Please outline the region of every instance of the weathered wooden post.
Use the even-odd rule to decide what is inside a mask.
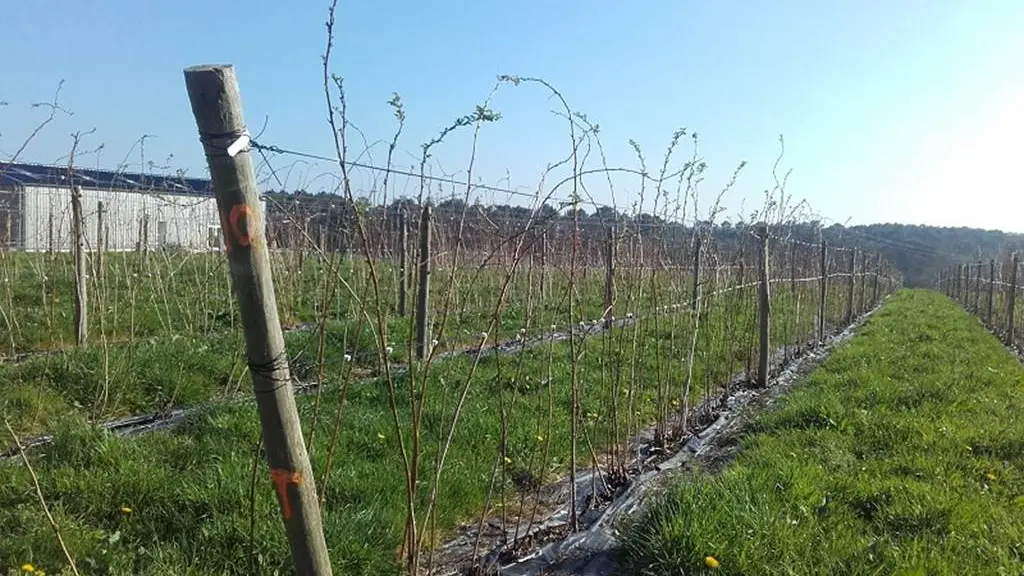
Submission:
[[[543,306],[547,301],[547,296],[549,292],[547,285],[547,277],[548,279],[547,268],[548,236],[546,229],[541,234],[540,251],[540,265],[541,269],[540,274],[540,300]]]
[[[790,289],[791,297],[795,302],[797,288],[796,277],[796,242],[791,240],[790,245]]]
[[[849,273],[847,297],[846,318],[846,325],[852,324],[854,316],[854,295],[856,275],[856,249],[852,248],[849,251],[849,260],[848,269]]]
[[[760,240],[759,263],[759,354],[757,380],[758,386],[765,387],[768,382],[770,354],[770,294],[768,238],[768,228],[766,224],[762,224],[759,231]]]
[[[820,250],[820,293],[818,319],[818,342],[824,342],[825,322],[826,298],[828,278],[827,261],[827,242],[822,238]]]
[[[55,248],[54,245],[54,216],[51,208],[48,218],[48,223],[47,250],[48,254],[52,256],[54,253]]]
[[[980,306],[981,276],[982,266],[982,262],[978,260],[976,267],[975,274],[973,312],[980,316],[981,311]]]
[[[407,301],[408,279],[407,265],[408,263],[408,223],[404,206],[399,213],[399,245],[398,249],[399,253],[398,304],[398,314],[404,318],[407,313]]]
[[[104,203],[100,200],[97,205],[96,247],[95,248],[96,256],[95,271],[96,279],[99,280],[103,277],[104,271]]]
[[[994,292],[995,272],[995,261],[993,257],[989,263],[989,270],[988,293],[987,304],[986,323],[990,328],[992,325]]]
[[[1014,316],[1015,312],[1015,304],[1017,281],[1018,255],[1015,251],[1012,255],[1010,269],[1007,300],[1007,333],[1006,345],[1013,345],[1015,334]]]
[[[296,574],[323,576],[331,574],[313,473],[305,446],[293,392],[287,354],[279,320],[266,240],[259,224],[261,217],[252,163],[248,150],[249,137],[243,117],[237,81],[232,66],[199,66],[185,69],[185,81],[213,184],[222,225],[230,272],[244,330],[248,361],[264,437],[263,443],[270,468],[270,477],[278,496]]]
[[[617,228],[614,222],[608,228],[607,238],[605,269],[604,318],[604,325],[606,329],[611,329],[613,322],[613,312],[615,296],[615,283],[614,272],[616,257],[616,244]]]
[[[692,281],[691,310],[695,312],[698,310],[699,295],[700,269],[701,265],[702,249],[702,234],[698,229],[695,236]]]
[[[861,272],[860,281],[860,285],[857,310],[859,315],[864,313],[867,309],[866,300],[867,276],[868,258],[868,253],[861,251],[861,264],[860,268]]]
[[[957,301],[962,303],[963,299],[963,265],[956,265],[956,288],[955,297]]]
[[[428,332],[427,328],[428,316],[430,265],[430,243],[431,236],[430,229],[431,213],[430,204],[423,205],[419,226],[419,262],[418,285],[415,331],[416,339],[415,346],[416,358],[424,359],[429,351],[427,345]]]
[[[872,299],[872,305],[875,306],[879,304],[879,277],[881,269],[882,259],[881,253],[876,256],[876,263],[873,276]]]
[[[74,318],[76,329],[76,341],[78,346],[85,346],[87,338],[87,271],[84,235],[85,237],[81,198],[81,187],[76,185],[72,187],[71,197],[72,217],[73,248],[75,264],[75,309]]]

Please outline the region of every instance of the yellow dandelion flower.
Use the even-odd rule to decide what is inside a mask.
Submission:
[[[21,566],[21,570],[24,572],[29,573],[34,573],[35,569],[32,564],[28,563],[26,563]]]
[[[505,463],[507,464],[511,464],[512,462],[512,461],[509,457],[505,457],[504,460]]]
[[[997,479],[996,475],[992,472],[986,472],[985,477],[988,481],[993,482],[997,480]]]
[[[120,508],[120,511],[124,514],[131,514],[133,511],[133,509],[129,507],[125,506],[124,506]]]
[[[704,560],[706,566],[711,569],[715,569],[719,567],[720,563],[715,557],[711,556],[707,556]]]

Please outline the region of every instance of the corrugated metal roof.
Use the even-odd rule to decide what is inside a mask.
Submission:
[[[211,196],[213,192],[210,179],[206,179],[135,173],[131,172],[95,170],[76,167],[70,174],[67,166],[54,166],[0,162],[0,187],[11,186],[60,186],[79,185],[85,188],[112,189],[143,192],[157,192],[177,194]]]

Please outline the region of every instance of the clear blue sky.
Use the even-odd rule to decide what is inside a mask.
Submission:
[[[743,159],[750,163],[726,203],[732,215],[755,208],[769,186],[780,133],[787,139],[784,167],[793,169],[788,191],[831,221],[862,223],[889,221],[1024,230],[1024,33],[1024,1],[712,2],[547,2],[541,1],[340,2],[334,71],[346,79],[351,120],[373,141],[389,139],[395,124],[386,103],[393,91],[401,94],[409,117],[396,164],[408,167],[422,142],[485,98],[499,73],[543,77],[561,90],[572,107],[599,124],[610,166],[637,165],[627,140],[636,139],[652,167],[658,166],[673,130],[684,126],[700,134],[701,153],[711,167],[701,191],[706,203]],[[145,159],[202,175],[205,169],[181,74],[183,66],[222,61],[237,66],[248,123],[256,130],[269,117],[263,142],[330,155],[332,150],[321,83],[325,1],[169,2],[35,0],[7,3],[0,32],[0,102],[0,158],[9,158],[41,117],[29,104],[49,99],[60,78],[66,80],[60,103],[75,113],[48,126],[20,159],[51,163],[67,153],[71,132],[96,128],[83,147],[105,146],[101,153],[81,159],[84,165],[115,168],[126,159],[137,170],[142,156],[133,143],[146,134]],[[539,88],[501,88],[491,105],[505,117],[482,131],[476,174],[488,183],[535,189],[543,167],[567,154],[566,122],[550,112],[557,107]],[[292,185],[330,186],[328,163],[302,164],[279,156],[272,161]],[[437,151],[435,173],[464,171],[468,157],[468,131]],[[615,201],[621,206],[634,201],[636,179],[616,179]],[[598,201],[612,200],[602,177],[586,181]],[[364,159],[383,162],[384,147],[377,144]],[[357,184],[371,187],[371,176],[359,174]]]

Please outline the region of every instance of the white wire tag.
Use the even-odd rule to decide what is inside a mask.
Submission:
[[[251,139],[249,132],[246,130],[231,144],[227,147],[226,152],[229,157],[234,157],[240,152],[247,149]]]

